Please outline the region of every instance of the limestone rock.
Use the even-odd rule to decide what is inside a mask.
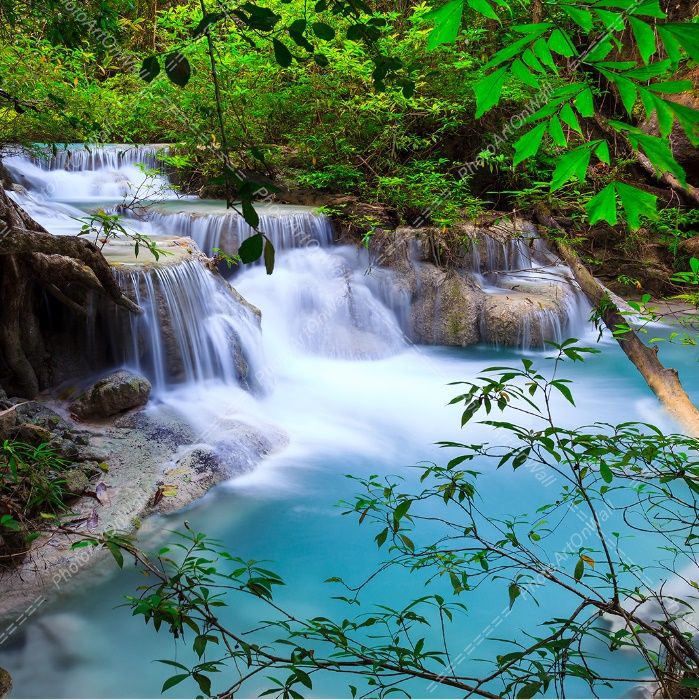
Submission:
[[[71,406],[72,413],[81,418],[107,418],[131,409],[145,405],[150,397],[151,385],[147,379],[127,371],[121,370],[101,379],[87,389]]]

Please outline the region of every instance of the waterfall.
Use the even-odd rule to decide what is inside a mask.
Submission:
[[[94,171],[104,169],[116,171],[125,167],[140,164],[153,169],[161,169],[161,164],[157,156],[168,151],[168,145],[128,145],[112,144],[95,147],[82,144],[66,144],[43,148],[36,152],[32,152],[29,157],[30,161],[39,168],[46,170],[62,170],[75,172]]]
[[[222,279],[212,275],[197,259],[179,263],[135,270],[118,272],[118,280],[124,292],[145,310],[142,316],[131,314],[109,304],[107,318],[107,337],[120,354],[116,361],[151,378],[156,389],[162,390],[175,383],[199,383],[215,379],[231,384],[254,386],[255,363],[261,360],[259,320],[253,310],[235,296]]]
[[[217,248],[228,252],[237,250],[241,242],[256,232],[240,215],[231,211],[220,214],[202,214],[195,211],[182,211],[171,213],[157,209],[147,213],[147,222],[164,233],[174,233],[192,238],[206,255],[211,255]],[[304,247],[330,247],[333,242],[333,227],[328,217],[316,214],[311,210],[304,211],[301,207],[287,207],[272,205],[257,205],[260,222],[258,227],[272,242],[277,252]]]
[[[570,282],[568,270],[559,266],[531,225],[499,223],[485,230],[471,226],[466,230],[462,272],[444,274],[426,259],[414,232],[405,245],[410,274],[400,266],[372,268],[365,250],[335,244],[332,220],[311,208],[273,204],[256,204],[262,230],[278,251],[274,278],[268,278],[260,264],[222,272],[236,280],[236,286],[264,309],[264,335],[275,340],[272,353],[287,347],[298,353],[348,359],[381,358],[404,351],[407,342],[468,345],[481,341],[526,349],[543,347],[546,340],[560,341],[579,332],[585,321],[586,306]],[[77,234],[87,213],[95,208],[117,211],[120,200],[135,193],[160,200],[146,210],[125,211],[124,227],[163,242],[175,237],[190,239],[208,256],[218,249],[233,254],[254,231],[237,212],[226,209],[223,203],[178,196],[163,173],[147,179],[139,165],[156,168],[162,146],[71,146],[5,158],[5,165],[21,187],[10,193],[31,215],[55,234]],[[246,383],[249,373],[244,367],[258,353],[254,343],[260,332],[248,309],[233,299],[198,259],[185,263],[128,267],[117,274],[123,287],[147,312],[138,320],[114,311],[106,329],[120,353],[114,359],[146,373],[161,390],[175,382],[195,383],[217,378],[229,383]]]
[[[174,198],[178,195],[172,188],[166,175],[161,172],[157,155],[163,148],[155,146],[136,147],[124,146],[82,147],[72,146],[49,152],[16,155],[3,158],[3,163],[17,183],[28,192],[30,203],[39,204],[50,202],[92,203],[93,207],[109,205],[136,194],[143,198]],[[143,169],[155,169],[160,174],[152,175],[145,173]]]

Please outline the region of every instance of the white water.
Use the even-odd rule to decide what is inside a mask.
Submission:
[[[290,445],[247,474],[233,480],[186,514],[194,526],[222,539],[234,554],[273,561],[291,585],[283,598],[299,614],[345,615],[332,590],[319,582],[338,573],[358,581],[378,560],[372,536],[338,514],[334,504],[357,490],[343,475],[394,472],[424,459],[444,460],[444,454],[430,445],[438,440],[464,440],[457,411],[445,405],[457,390],[447,382],[472,379],[487,365],[519,362],[519,356],[481,347],[470,350],[416,347],[405,339],[407,298],[393,285],[390,271],[365,276],[368,260],[356,249],[331,247],[326,220],[305,211],[290,215],[280,209],[263,224],[280,247],[276,272],[269,278],[260,266],[245,269],[235,277],[236,288],[263,311],[261,335],[250,316],[197,262],[145,273],[123,272],[123,284],[132,290],[147,311],[127,332],[112,332],[120,360],[145,372],[156,382],[159,400],[177,410],[197,428],[202,442],[216,444],[236,436],[225,431],[233,417],[257,426],[273,424],[289,433]],[[0,664],[13,672],[18,697],[156,697],[167,673],[151,659],[173,657],[171,641],[152,633],[115,606],[142,581],[128,574],[59,602],[60,615],[39,613],[0,655]],[[38,185],[23,200],[33,214],[41,209],[42,223],[55,233],[68,233],[72,215],[85,213],[66,202],[82,201],[88,189],[95,205],[110,204],[123,179],[134,176],[133,163],[111,162],[93,171],[55,171],[20,158],[11,164],[14,172],[30,173]],[[613,345],[605,345],[605,355],[582,368],[573,367],[578,421],[609,420],[641,418],[664,424],[653,401]],[[506,590],[493,587],[471,597],[468,623],[452,631],[455,650],[467,648],[494,619],[501,619],[489,636],[508,637],[542,619],[534,604],[519,603],[515,615],[497,618],[507,601]],[[549,496],[531,472],[500,472],[485,464],[484,498],[505,515],[536,507]],[[229,214],[214,213],[205,205],[196,217],[180,211],[130,225],[170,235],[190,234],[215,248],[225,229],[244,236],[246,226]],[[523,268],[529,276],[542,261],[526,256],[517,243],[505,262],[489,262],[472,271],[494,285]],[[404,576],[369,594],[372,601],[395,603],[424,594],[421,576]],[[236,368],[230,333],[244,349],[256,381],[268,389],[262,396],[242,390]],[[499,647],[486,639],[464,661],[464,672]],[[177,369],[163,348],[168,323],[178,350]],[[253,626],[257,621],[255,610],[235,610],[235,624]],[[469,425],[467,442],[493,437],[489,429]],[[316,695],[346,695],[346,685],[316,686]],[[306,245],[283,233],[297,228],[309,236]],[[564,600],[554,595],[546,599],[548,617]],[[185,683],[170,696],[191,696],[197,689]],[[557,407],[563,423],[573,418],[562,400]],[[154,525],[180,526],[182,515]],[[192,203],[171,202],[170,207],[197,209]],[[556,335],[569,331],[556,317]],[[624,397],[602,403],[600,396]],[[250,686],[251,695],[267,686]],[[493,293],[506,294],[507,290],[493,286]],[[544,365],[543,356],[529,355]]]

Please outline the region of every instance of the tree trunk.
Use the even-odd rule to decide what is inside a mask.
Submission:
[[[686,433],[694,437],[699,437],[699,411],[687,394],[680,382],[676,369],[664,368],[657,355],[657,347],[647,347],[634,331],[630,331],[614,336],[621,348],[636,367],[648,385],[668,412],[673,417]],[[628,327],[629,324],[616,305],[610,299],[605,289],[586,268],[573,249],[556,237],[554,244],[559,254],[570,268],[578,284],[592,305],[600,310],[601,317],[608,329],[613,332],[621,326]],[[549,215],[538,210],[536,216],[540,223],[559,232],[564,232],[561,226]]]
[[[3,381],[11,391],[31,398],[50,383],[49,359],[36,310],[38,293],[44,289],[73,312],[85,314],[84,304],[86,291],[91,289],[105,294],[117,304],[134,312],[141,312],[140,308],[123,294],[106,259],[95,245],[78,236],[53,236],[24,212],[0,187],[0,340],[0,360],[6,377]]]

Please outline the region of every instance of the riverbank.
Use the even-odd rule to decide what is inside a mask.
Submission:
[[[62,521],[69,534],[53,527],[35,541],[25,559],[15,567],[0,573],[0,581],[4,590],[0,605],[0,619],[12,626],[14,620],[25,616],[61,594],[85,583],[85,573],[90,569],[90,583],[113,574],[111,566],[100,568],[94,565],[111,556],[107,550],[90,547],[72,548],[76,542],[109,533],[137,533],[146,518],[183,509],[203,496],[215,485],[251,468],[252,464],[285,445],[284,433],[260,432],[240,421],[237,425],[237,436],[240,452],[223,454],[209,443],[179,413],[157,403],[118,416],[113,420],[77,422],[72,418],[66,402],[47,397],[43,402],[27,402],[43,415],[37,422],[37,430],[48,430],[39,423],[55,422],[60,416],[64,452],[72,453],[79,448],[83,457],[101,465],[102,473],[91,483],[85,482],[83,496],[70,505],[70,513],[63,516]],[[81,436],[82,446],[64,440],[65,428]],[[49,437],[49,442],[57,437],[55,432]]]

